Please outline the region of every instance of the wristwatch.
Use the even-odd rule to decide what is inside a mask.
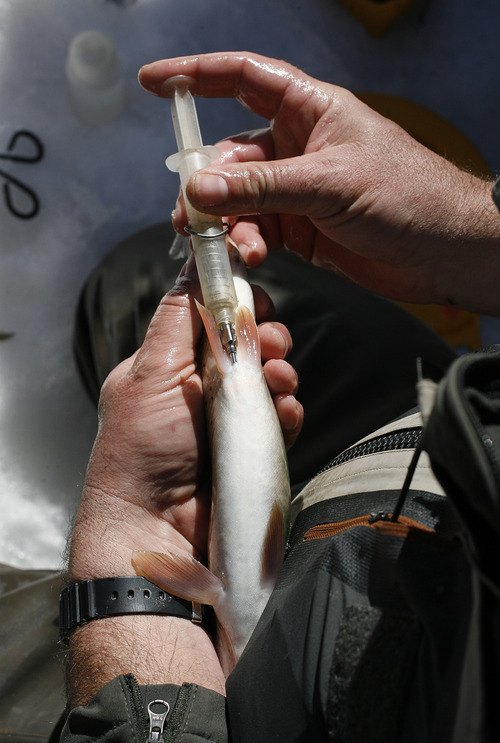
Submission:
[[[59,629],[60,639],[65,642],[74,629],[95,619],[131,614],[151,614],[180,617],[200,624],[203,620],[203,607],[199,604],[174,597],[139,575],[130,577],[114,577],[76,582],[64,588],[60,595]]]

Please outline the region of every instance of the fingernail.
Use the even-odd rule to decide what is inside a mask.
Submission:
[[[229,191],[227,183],[225,179],[217,175],[207,174],[196,174],[193,176],[194,188],[198,201],[201,206],[219,206],[224,204],[227,200]]]
[[[274,337],[281,347],[281,358],[285,358],[288,352],[287,343],[285,336],[275,327],[273,327]]]
[[[158,93],[160,89],[160,85],[154,80],[148,79],[148,73],[154,68],[154,63],[142,65],[138,73],[138,81],[141,86],[146,90],[153,93]]]
[[[295,400],[295,408],[294,410],[296,418],[294,428],[297,429],[302,423],[302,406],[297,402],[299,401]]]

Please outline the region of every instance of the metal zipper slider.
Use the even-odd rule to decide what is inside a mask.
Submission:
[[[166,719],[169,713],[170,707],[166,701],[162,700],[154,700],[148,704],[147,708],[150,721],[148,743],[161,743],[163,731]],[[162,705],[164,711],[160,712],[156,712],[152,710],[153,705]]]

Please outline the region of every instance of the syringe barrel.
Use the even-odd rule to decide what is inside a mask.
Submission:
[[[224,322],[234,323],[234,314],[237,304],[230,262],[224,236],[215,237],[211,240],[208,236],[200,237],[193,234],[192,243],[200,281],[204,304],[213,313],[217,326]]]
[[[234,326],[234,312],[237,306],[237,302],[231,268],[225,240],[221,218],[200,212],[193,207],[186,195],[186,189],[189,179],[195,172],[208,166],[219,154],[217,148],[203,145],[198,123],[194,100],[189,90],[189,79],[182,76],[170,80],[175,89],[172,101],[172,114],[177,144],[179,151],[167,159],[166,164],[170,169],[179,173],[182,191],[184,196],[189,228],[192,235],[192,243],[198,271],[204,304],[212,313],[219,328],[223,325]]]
[[[193,207],[186,195],[186,189],[190,176],[197,171],[208,166],[212,159],[211,149],[207,148],[196,150],[186,150],[177,154],[178,160],[177,165],[187,213],[189,227],[193,230],[200,233],[204,233],[212,227],[219,233],[222,229],[222,221],[220,217],[210,215],[200,212]]]

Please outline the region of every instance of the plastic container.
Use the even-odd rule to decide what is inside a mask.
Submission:
[[[114,121],[123,111],[125,101],[125,84],[123,67],[114,41],[103,32],[91,30],[81,33],[73,39],[69,46],[65,70],[68,82],[71,105],[76,116],[83,122],[93,127]]]

